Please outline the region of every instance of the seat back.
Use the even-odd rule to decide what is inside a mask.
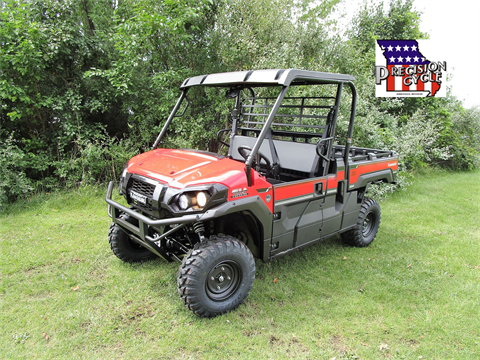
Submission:
[[[285,169],[307,173],[310,173],[315,161],[319,159],[316,158],[316,145],[314,144],[279,140],[273,140],[273,143],[277,152],[281,169]],[[243,146],[248,146],[252,148],[258,138],[238,135],[232,139],[230,147],[230,155],[236,160],[244,161],[245,160],[238,151],[238,147]],[[260,147],[260,152],[273,163],[272,157],[269,144],[268,139],[265,139]]]

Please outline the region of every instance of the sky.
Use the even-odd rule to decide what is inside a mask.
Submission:
[[[452,94],[463,101],[464,107],[480,106],[480,87],[478,83],[478,73],[477,69],[480,58],[480,0],[414,0],[414,6],[417,10],[422,11],[420,30],[429,34],[432,42],[443,47],[437,51],[444,57],[438,60],[447,61],[447,73],[451,79],[447,80],[447,86],[451,86]]]
[[[451,87],[452,94],[463,102],[465,108],[480,106],[480,87],[477,79],[480,75],[476,68],[480,58],[480,0],[414,0],[414,8],[422,12],[420,30],[429,34],[431,43],[434,44],[435,54],[428,52],[423,54],[428,58],[437,61],[447,61],[447,87]],[[342,4],[347,13],[347,19],[352,17],[356,10],[363,6],[363,1],[344,0]],[[376,3],[381,2],[388,4],[389,0],[375,0]]]

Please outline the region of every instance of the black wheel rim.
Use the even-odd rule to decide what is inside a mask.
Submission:
[[[375,224],[375,214],[371,212],[369,212],[365,218],[363,224],[363,228],[362,232],[364,237],[367,238],[372,232],[374,228]]]
[[[233,295],[236,292],[240,285],[242,280],[242,275],[240,266],[234,261],[229,260],[218,263],[209,273],[206,284],[206,291],[209,298],[215,301],[222,301],[227,299]]]

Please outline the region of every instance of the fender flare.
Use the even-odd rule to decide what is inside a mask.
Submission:
[[[266,261],[269,254],[273,224],[273,214],[263,201],[259,196],[253,196],[251,197],[237,199],[230,201],[208,210],[203,214],[199,220],[202,221],[209,219],[217,219],[232,214],[247,211],[256,219],[261,229],[259,229],[261,234],[263,234],[263,239],[259,239],[259,244],[260,258],[264,261]]]

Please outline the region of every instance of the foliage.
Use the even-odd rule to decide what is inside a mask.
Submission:
[[[362,53],[367,53],[371,54],[375,52],[375,41],[379,39],[423,39],[427,37],[427,34],[421,32],[419,28],[421,20],[421,12],[413,10],[414,0],[390,0],[388,10],[385,11],[383,2],[371,3],[365,3],[363,9],[354,17],[352,26],[349,32],[352,42],[359,46]]]
[[[0,148],[0,209],[11,200],[26,194],[32,190],[31,181],[25,176],[25,154],[14,144],[13,139],[14,134],[11,134],[6,140]]]
[[[179,94],[178,87],[185,77],[223,71],[267,68],[295,68],[351,74],[355,76],[359,97],[354,145],[398,149],[405,169],[434,164],[459,169],[472,169],[479,166],[478,125],[480,121],[478,109],[467,110],[452,96],[442,99],[387,99],[375,97],[371,70],[374,64],[374,40],[380,38],[424,38],[429,35],[420,32],[421,13],[413,9],[413,0],[391,0],[388,8],[367,2],[342,35],[335,32],[332,17],[340,0],[189,0],[173,1],[129,0],[100,2],[92,0],[5,0],[0,9],[0,142],[5,143],[3,163],[0,182],[5,190],[1,202],[10,201],[31,191],[48,191],[59,186],[71,187],[115,178],[127,156],[149,150]],[[190,107],[185,116],[174,121],[163,146],[219,150],[216,131],[228,126],[229,103],[212,91],[189,92]],[[339,138],[345,134],[344,118],[339,127]],[[17,186],[9,187],[16,175],[20,174]]]
[[[359,102],[354,139],[364,146],[396,150],[399,154],[403,171],[431,165],[440,165],[458,169],[472,169],[478,166],[479,149],[474,139],[480,117],[475,109],[467,110],[450,94],[445,98],[375,98],[372,69],[375,63],[375,48],[374,44],[377,39],[421,39],[428,38],[428,34],[422,33],[419,29],[421,13],[413,9],[413,0],[391,0],[388,9],[384,8],[383,3],[371,4],[366,3],[363,9],[354,18],[350,27],[346,32],[350,42],[343,49],[350,59],[361,59],[353,62],[347,61],[343,67],[356,75],[359,95]],[[356,64],[351,68],[348,64]]]
[[[0,69],[0,90],[2,101],[0,117],[3,141],[7,134],[15,133],[15,145],[23,154],[23,172],[35,187],[41,189],[49,189],[66,184],[64,178],[74,178],[75,167],[71,163],[74,158],[80,154],[76,140],[85,136],[92,141],[100,135],[103,127],[123,116],[116,111],[117,99],[104,91],[105,83],[96,79],[83,78],[83,72],[98,64],[106,64],[110,60],[104,55],[108,50],[108,44],[102,43],[96,34],[97,30],[90,17],[94,3],[50,0],[40,1],[12,1],[4,1],[0,14],[0,40],[1,44]],[[76,182],[84,182],[82,177]]]
[[[475,108],[465,109],[459,109],[459,111],[452,114],[452,125],[450,135],[453,139],[451,140],[453,157],[452,160],[455,162],[450,166],[455,169],[472,170],[480,167],[480,109],[476,106]]]
[[[80,184],[89,185],[99,182],[105,182],[109,180],[115,180],[117,176],[122,170],[124,165],[136,152],[130,139],[119,140],[109,136],[102,128],[95,128],[88,131],[83,131],[80,129],[75,130],[75,136],[72,141],[72,149],[69,153],[71,158],[67,161],[63,160],[55,164],[55,174],[58,178],[62,187],[74,187]]]
[[[158,132],[160,121],[166,118],[179,94],[178,87],[186,77],[196,72],[214,72],[218,70],[215,54],[209,46],[206,34],[213,29],[213,17],[216,5],[213,1],[173,1],[155,2],[144,0],[133,0],[119,3],[119,9],[112,15],[116,26],[106,36],[111,37],[115,47],[116,59],[109,67],[93,68],[85,73],[86,77],[92,79],[104,79],[109,83],[111,91],[118,97],[124,97],[122,111],[129,114],[128,121],[129,133],[139,144],[142,150],[149,149]]]
[[[334,24],[328,18],[340,0],[307,1],[271,0],[237,0],[235,1],[226,1],[219,8],[217,28],[213,36],[220,59],[228,71],[252,69],[277,68],[295,68],[326,71],[330,66],[328,59],[334,56],[334,41],[328,37],[328,29]]]

